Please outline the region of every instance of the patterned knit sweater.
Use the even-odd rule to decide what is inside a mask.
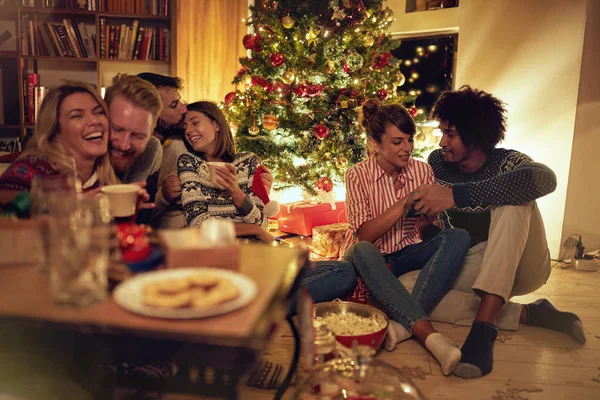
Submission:
[[[239,188],[247,195],[242,207],[237,208],[228,192],[219,188],[210,181],[208,167],[204,158],[188,153],[180,155],[177,162],[178,174],[182,184],[182,203],[188,226],[198,226],[205,220],[211,218],[229,219],[238,222],[260,225],[266,228],[268,220],[263,213],[264,206],[260,199],[252,192],[251,186],[254,175],[260,164],[258,157],[252,153],[244,152],[236,154],[232,164],[236,167]]]
[[[471,246],[487,241],[491,217],[491,206],[514,205],[520,205],[533,201],[554,191],[556,187],[556,177],[553,171],[543,164],[533,162],[529,156],[514,150],[498,148],[493,150],[484,163],[478,170],[472,173],[465,173],[460,170],[457,163],[448,163],[444,161],[441,149],[436,150],[430,154],[428,162],[432,166],[437,183],[443,186],[452,187],[453,194],[456,206],[443,212],[441,217],[446,227],[464,228],[471,234]]]

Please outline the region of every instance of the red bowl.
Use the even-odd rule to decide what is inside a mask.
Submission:
[[[323,317],[328,313],[339,314],[352,313],[364,317],[374,317],[384,328],[376,332],[362,335],[336,335],[336,340],[346,347],[351,348],[355,340],[360,345],[365,345],[371,347],[375,350],[379,349],[386,335],[389,323],[388,318],[384,312],[374,307],[358,303],[339,301],[332,301],[330,302],[320,303],[313,305],[313,318],[320,316]]]

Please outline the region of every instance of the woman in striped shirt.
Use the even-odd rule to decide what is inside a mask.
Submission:
[[[363,116],[361,123],[365,128],[375,152],[371,157],[349,169],[346,174],[346,206],[350,226],[359,242],[348,249],[344,258],[353,264],[376,300],[381,303],[392,319],[386,342],[386,348],[392,350],[396,343],[414,334],[438,360],[445,375],[449,375],[460,359],[461,353],[457,346],[434,329],[427,315],[450,288],[458,273],[469,246],[470,237],[466,231],[459,229],[444,230],[427,241],[421,241],[421,230],[430,226],[435,217],[426,215],[414,216],[411,212],[411,196],[421,185],[434,183],[433,173],[428,164],[412,159],[413,139],[416,129],[414,121],[408,112],[398,104],[383,105],[377,100],[369,100],[362,106]],[[411,295],[397,279],[401,274],[420,269],[420,274]]]

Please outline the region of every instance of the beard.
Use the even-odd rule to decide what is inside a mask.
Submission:
[[[177,129],[181,128],[181,124],[183,120],[182,116],[181,120],[175,123],[169,122],[159,117],[157,123],[157,128],[160,128],[160,130],[168,130]]]

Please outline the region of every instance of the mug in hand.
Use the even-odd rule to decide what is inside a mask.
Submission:
[[[128,217],[134,215],[136,211],[137,201],[137,193],[140,189],[139,186],[132,184],[118,184],[116,185],[110,185],[106,186],[101,189],[102,193],[108,198],[110,206],[111,215],[114,217]]]
[[[216,182],[216,178],[218,175],[216,171],[216,167],[221,167],[225,168],[227,163],[223,162],[207,162],[207,164],[209,172],[209,178],[211,182],[215,184],[218,188],[222,189],[226,189],[224,187]]]

